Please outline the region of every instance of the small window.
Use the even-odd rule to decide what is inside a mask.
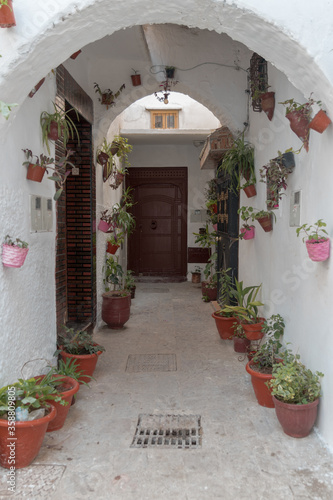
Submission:
[[[151,128],[156,129],[178,129],[178,111],[172,110],[163,111],[162,109],[158,111],[151,111]]]

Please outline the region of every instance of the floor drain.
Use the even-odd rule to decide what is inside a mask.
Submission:
[[[175,371],[177,370],[176,359],[176,354],[143,354],[141,355],[129,355],[127,360],[126,371],[129,372],[160,372]]]
[[[201,447],[202,442],[201,416],[197,415],[156,415],[140,414],[138,420],[137,426],[131,446],[133,448],[149,448],[153,447],[164,448],[195,449]]]

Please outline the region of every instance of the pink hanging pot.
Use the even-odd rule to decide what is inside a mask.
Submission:
[[[255,228],[254,226],[250,226],[250,229],[243,227],[240,229],[240,233],[243,235],[242,238],[242,239],[247,240],[253,239],[255,236]]]
[[[28,252],[28,248],[23,248],[11,245],[4,244],[2,251],[2,262],[5,267],[12,267],[17,268],[22,267],[25,261]]]
[[[311,260],[316,262],[323,261],[327,260],[329,258],[330,248],[330,240],[327,238],[322,238],[318,240],[307,240],[306,242],[306,246],[308,253],[309,256]]]

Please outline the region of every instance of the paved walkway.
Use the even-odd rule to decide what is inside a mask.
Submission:
[[[169,284],[159,283],[140,283],[133,301],[131,318],[124,329],[116,331],[103,328],[96,335],[96,340],[108,349],[100,358],[90,390],[83,386],[62,430],[47,434],[39,455],[31,467],[17,471],[17,494],[13,498],[60,500],[74,499],[159,500],[248,500],[306,500],[333,500],[333,459],[314,433],[303,439],[293,439],[284,434],[276,418],[274,409],[266,409],[257,404],[245,365],[234,351],[232,342],[220,340],[211,314],[213,306],[202,302],[200,288],[190,283]],[[169,415],[192,415],[201,417],[202,435],[202,447],[190,449],[167,449],[155,446],[143,448],[130,448],[140,414]],[[0,499],[6,499],[5,471],[1,470]],[[175,356],[137,358],[139,354],[171,354]],[[155,371],[147,371],[150,362]],[[156,371],[158,367],[169,371]]]

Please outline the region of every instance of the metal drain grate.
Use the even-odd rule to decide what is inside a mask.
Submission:
[[[143,354],[141,355],[129,355],[127,360],[126,371],[134,373],[143,372],[158,372],[177,371],[176,354]]]
[[[165,448],[194,449],[201,447],[202,441],[201,416],[197,415],[156,415],[140,414],[138,420],[136,431],[130,448],[152,448],[150,447]]]

